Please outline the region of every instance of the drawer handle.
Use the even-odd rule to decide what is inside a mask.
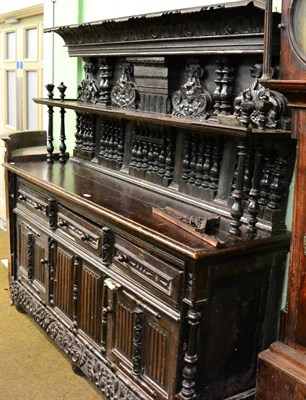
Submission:
[[[34,209],[39,210],[43,207],[38,203],[37,202],[34,206]]]
[[[127,255],[126,255],[122,253],[121,253],[117,256],[117,260],[120,262],[126,262],[128,259]]]
[[[22,201],[26,200],[26,198],[23,194],[19,194],[18,197],[18,199]]]
[[[81,240],[84,241],[88,241],[89,237],[87,234],[82,234],[81,236]]]
[[[67,222],[63,220],[60,220],[59,225],[60,227],[64,227],[67,226]]]
[[[40,261],[41,264],[47,264],[48,263],[48,259],[44,258],[43,257]]]

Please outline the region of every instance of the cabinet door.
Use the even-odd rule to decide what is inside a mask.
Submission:
[[[31,224],[24,220],[18,219],[17,224],[17,276],[20,280],[34,291],[43,301],[48,302],[49,290],[49,270],[50,266],[49,261],[49,247],[48,236]]]
[[[140,386],[150,395],[161,399],[166,398],[174,398],[175,392],[175,380],[177,369],[177,364],[179,325],[177,321],[172,320],[164,314],[139,298],[131,292],[123,288],[121,288],[116,291],[112,291],[112,299],[113,305],[110,317],[112,321],[112,329],[110,343],[109,357],[115,363]]]
[[[68,319],[73,324],[75,331],[91,340],[93,344],[102,349],[102,353],[105,349],[105,340],[102,325],[104,293],[104,278],[102,272],[90,263],[84,260],[76,253],[57,243],[55,263],[54,296],[54,306],[60,310]]]

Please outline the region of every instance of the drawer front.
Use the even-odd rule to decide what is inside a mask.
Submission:
[[[58,206],[57,221],[57,233],[63,234],[71,240],[77,245],[81,246],[87,250],[92,254],[98,257],[102,257],[103,237],[103,233],[102,229],[92,223],[88,221],[76,214],[68,210],[61,206]]]
[[[25,208],[32,213],[37,217],[44,220],[44,221],[49,222],[49,205],[48,198],[39,192],[32,189],[20,182],[19,181],[17,191],[17,207]]]
[[[109,268],[116,270],[125,275],[127,279],[136,281],[146,288],[153,292],[160,298],[162,298],[168,302],[171,299],[174,305],[178,303],[183,287],[183,272],[177,266],[163,260],[154,254],[157,250],[149,247],[143,248],[139,247],[117,235],[114,244],[114,254],[113,261]]]

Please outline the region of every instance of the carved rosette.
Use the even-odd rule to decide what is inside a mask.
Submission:
[[[77,367],[81,368],[82,370],[102,392],[108,399],[137,400],[144,398],[136,387],[127,387],[125,383],[97,358],[91,350],[71,332],[44,306],[37,300],[24,288],[17,282],[13,282],[10,286],[10,290],[14,303],[22,307],[46,332],[67,355]]]
[[[121,65],[121,77],[114,86],[111,92],[111,97],[112,105],[122,108],[132,109],[136,109],[136,101],[139,95],[137,88],[134,82],[132,82],[131,78],[133,71],[133,67],[130,63],[125,63]]]
[[[203,75],[204,71],[199,65],[191,65],[186,67],[186,75],[188,78],[187,82],[181,86],[180,90],[173,93],[172,98],[172,104],[173,108],[172,115],[180,117],[205,118],[208,116],[211,107],[212,101],[212,95],[201,86],[200,79]]]
[[[250,73],[255,79],[252,85],[237,96],[234,101],[234,115],[240,117],[241,117],[242,123],[247,124],[250,122],[262,129],[267,128],[281,128],[282,117],[285,117],[287,109],[287,99],[280,93],[275,91],[271,91],[263,86],[258,80],[261,76],[262,72],[262,65],[257,64],[250,68]]]
[[[95,71],[96,73],[96,68],[94,64],[91,62],[86,62],[84,66],[85,75],[85,79],[81,81],[81,82],[78,87],[78,100],[85,102],[97,103],[100,95],[99,83],[94,77]]]

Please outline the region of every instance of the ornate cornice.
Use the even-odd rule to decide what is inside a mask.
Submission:
[[[194,54],[200,54],[221,51],[228,54],[240,52],[241,47],[246,53],[263,53],[264,31],[264,9],[261,2],[256,1],[244,0],[238,2],[169,12],[95,22],[79,25],[74,25],[45,29],[45,32],[55,32],[63,38],[71,56],[78,56],[85,57],[92,56],[123,55],[127,56],[136,55],[154,55],[181,54],[190,52],[190,46]]]

